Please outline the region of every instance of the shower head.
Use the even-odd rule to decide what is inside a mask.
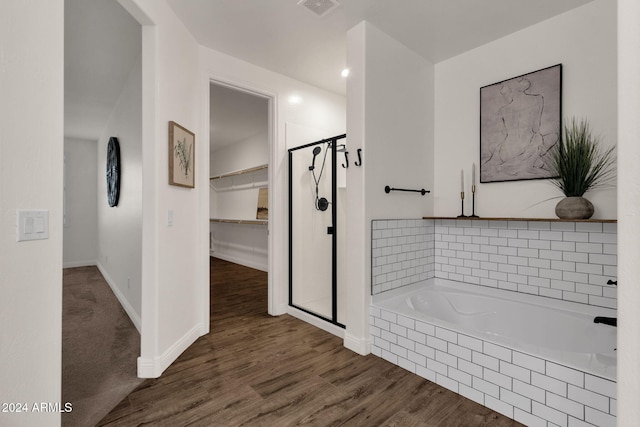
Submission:
[[[321,148],[319,147],[315,147],[313,150],[312,154],[313,154],[312,164],[313,165],[309,166],[309,170],[312,171],[315,169],[315,160],[317,155],[320,154],[321,150]]]

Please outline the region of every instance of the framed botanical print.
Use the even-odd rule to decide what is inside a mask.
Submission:
[[[170,120],[169,125],[169,184],[172,185],[190,188],[194,188],[195,184],[195,177],[194,173],[195,161],[195,135],[187,129]]]

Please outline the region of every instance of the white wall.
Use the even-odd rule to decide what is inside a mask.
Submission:
[[[436,64],[435,157],[435,214],[439,216],[455,216],[460,214],[460,169],[465,168],[466,194],[470,194],[471,164],[479,161],[479,88],[503,80],[560,63],[563,64],[563,89],[562,108],[564,117],[588,117],[594,134],[601,136],[606,147],[617,143],[616,1],[597,0],[588,4],[443,62]],[[476,213],[481,216],[496,217],[555,217],[554,209],[561,196],[560,191],[546,180],[477,184]],[[616,194],[615,189],[591,192],[586,195],[594,204],[596,211],[593,218],[616,218]],[[466,199],[465,204],[471,214],[470,200]]]
[[[3,1],[0,19],[0,326],[0,402],[61,402],[61,340],[63,208],[63,74],[64,2],[60,0],[41,2],[25,2],[21,0]],[[49,238],[45,240],[16,242],[16,209],[49,209]],[[60,426],[59,412],[34,413],[0,414],[0,423],[4,426]]]
[[[216,257],[263,271],[268,271],[268,244],[267,225],[219,223],[213,222],[209,225],[213,245],[211,254]],[[259,188],[268,187],[268,170],[264,169],[250,173],[211,181],[210,204],[210,218],[256,220],[257,206]],[[268,164],[269,158],[268,129],[268,106],[265,99],[264,108],[264,131],[245,140],[237,142],[212,152],[210,163],[211,177]]]
[[[137,328],[140,329],[141,303],[142,227],[142,70],[141,58],[134,63],[114,109],[97,144],[97,190],[97,201],[94,197],[97,208],[97,227],[98,267],[108,283]],[[110,137],[117,137],[120,147],[120,194],[118,205],[114,207],[108,206],[105,171],[107,147]]]
[[[272,116],[274,121],[273,140],[269,155],[269,173],[270,177],[269,200],[269,253],[272,257],[269,268],[270,293],[269,300],[269,313],[275,315],[287,312],[288,294],[288,218],[287,210],[288,192],[287,147],[285,125],[290,123],[311,128],[320,128],[326,130],[328,137],[344,133],[346,125],[345,100],[343,96],[336,95],[296,80],[253,65],[228,55],[200,46],[200,55],[202,73],[200,90],[203,95],[209,93],[209,85],[211,80],[250,90],[274,98]],[[208,98],[203,104],[201,119],[204,127],[209,125]],[[303,100],[298,104],[289,104],[289,99],[294,94]]]
[[[201,131],[199,110],[204,94],[199,92],[197,46],[195,41],[165,1],[149,0],[120,0],[121,4],[143,25],[142,34],[142,177],[142,249],[141,356],[138,360],[138,375],[145,377],[157,377],[199,336],[208,332],[208,309],[202,301],[208,299],[208,218],[209,214],[208,175],[209,170],[208,145]],[[191,189],[168,185],[168,121],[174,121],[195,133],[195,188]],[[169,226],[168,217],[170,211],[173,215],[173,225]]]
[[[618,295],[618,316],[620,320],[618,331],[618,379],[617,390],[618,402],[617,409],[619,426],[635,425],[640,417],[640,407],[637,402],[640,395],[640,367],[638,363],[640,356],[640,317],[638,308],[640,304],[640,288],[637,284],[637,280],[640,275],[640,205],[640,170],[637,166],[640,162],[640,145],[637,138],[640,133],[640,82],[638,78],[640,72],[640,3],[635,0],[618,0],[618,76],[619,80],[618,97],[619,120],[618,169],[618,216],[618,276],[619,280]]]
[[[397,188],[433,190],[434,179],[433,128],[433,98],[434,66],[366,21],[348,31],[348,64],[351,70],[348,86],[348,132],[352,152],[359,147],[363,147],[363,168],[350,168],[347,174],[347,188],[348,207],[347,218],[348,295],[349,307],[345,345],[362,354],[368,353],[367,311],[370,298],[370,286],[371,220],[386,218],[419,218],[433,213],[433,195],[422,196],[417,193],[383,192],[386,185]]]
[[[98,177],[97,146],[96,141],[65,138],[64,143],[65,167],[65,216],[63,252],[63,264],[65,268],[92,265],[96,265],[97,259],[97,181]]]

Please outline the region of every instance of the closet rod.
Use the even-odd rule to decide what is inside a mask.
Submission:
[[[424,196],[426,193],[430,193],[430,190],[420,189],[421,190],[409,189],[391,188],[391,187],[387,185],[384,190],[387,194],[391,192],[392,191],[414,192],[420,193]]]

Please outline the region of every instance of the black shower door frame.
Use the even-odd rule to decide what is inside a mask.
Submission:
[[[345,328],[345,325],[337,321],[337,308],[338,304],[337,297],[337,242],[337,170],[336,166],[337,162],[337,153],[336,149],[338,141],[346,138],[346,134],[340,135],[292,148],[288,150],[289,185],[289,306],[290,306],[342,328]],[[294,304],[293,299],[293,196],[293,153],[298,150],[322,144],[327,144],[331,149],[332,175],[331,197],[332,239],[332,282],[331,286],[332,300],[332,313],[331,319]]]

